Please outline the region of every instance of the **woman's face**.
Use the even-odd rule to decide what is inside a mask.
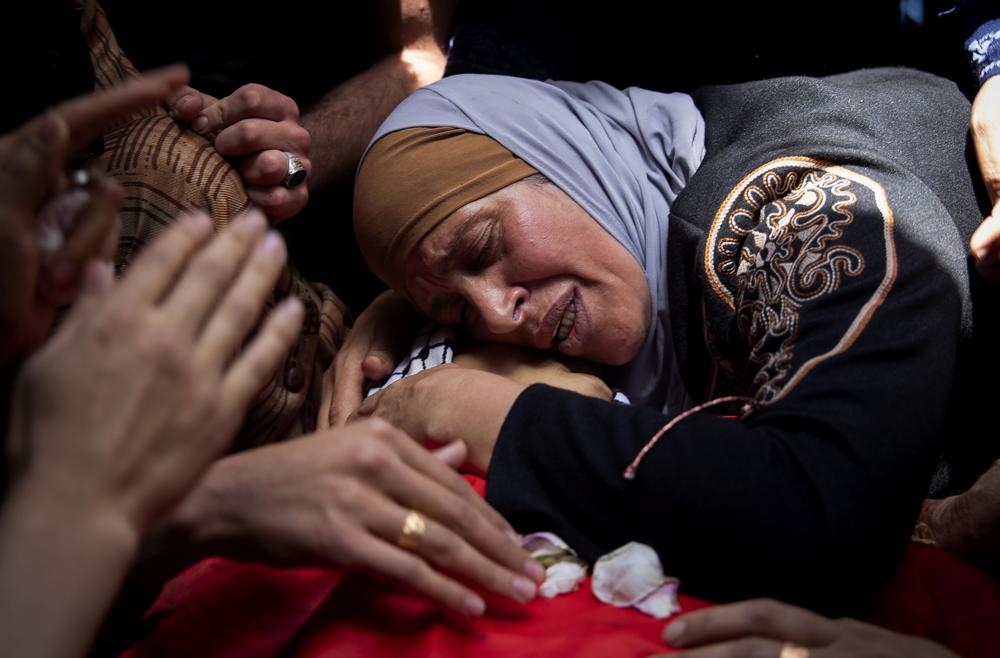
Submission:
[[[555,185],[526,180],[510,185],[453,213],[421,240],[404,265],[404,291],[434,322],[461,327],[478,339],[529,346],[614,365],[630,361],[642,346],[650,321],[649,294],[643,271],[634,258],[581,207]]]

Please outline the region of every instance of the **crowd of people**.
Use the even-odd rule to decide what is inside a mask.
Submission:
[[[589,561],[631,539],[649,543],[695,595],[726,604],[683,615],[664,628],[664,642],[699,656],[954,656],[946,647],[833,615],[861,615],[889,579],[915,526],[930,540],[997,575],[1000,523],[1000,445],[976,428],[991,395],[974,374],[1000,362],[991,338],[1000,317],[1000,20],[975,1],[938,9],[961,18],[978,85],[971,103],[952,81],[913,69],[883,68],[739,81],[705,76],[707,86],[670,93],[596,82],[553,82],[480,70],[464,33],[503,39],[505,21],[451,2],[407,0],[350,18],[384,40],[363,63],[282,93],[280,77],[232,80],[227,62],[194,60],[196,81],[184,65],[133,76],[127,9],[85,1],[51,9],[79,17],[98,92],[56,102],[0,138],[0,358],[4,375],[6,479],[0,522],[0,639],[12,656],[85,656],[122,588],[152,588],[201,557],[219,555],[283,566],[357,565],[403,582],[462,615],[486,614],[486,591],[528,604],[545,572],[521,547],[518,533],[554,530]],[[457,364],[432,368],[365,398],[366,384],[384,379],[427,318],[481,343],[506,343],[596,365],[519,379]],[[335,218],[320,234],[356,244],[371,273],[391,288],[376,297],[362,277],[309,284],[286,262],[316,255],[275,228],[339,185],[350,186],[353,222]],[[353,325],[328,329],[330,289],[361,312]],[[630,405],[579,393],[596,375],[629,397]],[[161,211],[164,183],[144,184],[173,167],[178,213]],[[291,410],[254,423],[259,400],[280,397]],[[487,476],[485,500],[456,473],[465,464]],[[219,5],[256,24],[253,7]]]

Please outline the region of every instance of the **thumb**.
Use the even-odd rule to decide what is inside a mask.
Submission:
[[[387,351],[377,350],[372,350],[365,358],[362,363],[362,372],[366,379],[373,381],[379,381],[391,374],[394,363],[392,356]]]
[[[65,159],[69,140],[69,129],[62,117],[53,112],[47,112],[29,122],[14,132],[0,138],[0,158],[6,165],[0,169],[0,197],[11,201],[23,209],[31,211],[32,217],[37,216],[35,211],[58,182]]]

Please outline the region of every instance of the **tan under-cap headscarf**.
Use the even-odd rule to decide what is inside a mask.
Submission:
[[[535,169],[489,137],[457,128],[445,127],[417,127],[388,133],[371,146],[360,167],[355,184],[353,217],[355,234],[363,254],[374,273],[391,286],[398,288],[402,281],[402,267],[407,257],[422,239],[455,210],[535,173]]]

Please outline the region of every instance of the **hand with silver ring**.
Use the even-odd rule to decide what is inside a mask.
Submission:
[[[925,638],[904,635],[852,619],[830,619],[807,610],[773,600],[759,599],[707,608],[682,615],[665,626],[663,640],[672,647],[685,649],[677,653],[664,654],[662,658],[724,658],[856,658],[866,656],[879,656],[885,658],[959,658],[952,651]]]
[[[258,84],[247,84],[221,100],[185,86],[171,98],[167,105],[175,119],[189,123],[191,129],[212,141],[217,151],[236,165],[245,184],[251,202],[266,213],[273,224],[293,216],[304,208],[308,201],[308,185],[302,185],[308,178],[313,166],[309,157],[311,136],[299,121],[299,109],[294,100],[274,90]]]
[[[290,189],[299,185],[304,182],[307,176],[307,172],[301,160],[291,152],[284,151],[288,161],[287,166],[287,172],[285,177],[281,184],[286,188]]]

